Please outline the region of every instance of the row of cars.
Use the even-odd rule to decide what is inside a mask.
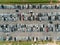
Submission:
[[[20,5],[16,4],[18,5],[0,5],[0,9],[60,9],[60,5],[58,4],[59,5],[55,4],[57,5],[52,4],[54,5],[47,4],[43,5],[45,4],[18,4]]]
[[[18,16],[20,20],[23,19],[25,21],[35,21],[33,20],[40,21],[49,21],[47,20],[52,21],[60,20],[60,12],[48,12],[50,13],[46,12],[35,13],[32,11],[27,12],[29,13],[22,13],[18,14]]]
[[[47,25],[45,24],[0,24],[0,32],[6,32],[4,33],[9,32],[13,32],[17,31],[22,32],[60,32],[60,24],[54,24],[56,25],[48,23]]]
[[[16,20],[22,21],[20,20],[27,21],[35,21],[33,20],[40,21],[54,21],[59,20],[60,22],[60,13],[59,12],[57,13],[58,12],[54,13],[56,12],[44,13],[37,13],[32,12],[28,13],[24,13],[14,14],[0,14],[0,21],[18,21]]]
[[[0,14],[0,21],[17,21],[17,15],[15,14]]]
[[[56,13],[52,12],[54,13],[36,13],[38,14],[34,13],[30,14],[32,15],[26,14],[27,15],[23,14],[24,15],[20,14],[19,17],[21,19],[23,15],[23,20],[26,21],[35,21],[33,20],[40,21],[53,21],[60,20],[60,13]],[[28,15],[29,15],[29,16],[28,17]]]

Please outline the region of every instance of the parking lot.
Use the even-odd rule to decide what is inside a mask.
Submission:
[[[34,5],[30,4],[28,5],[1,5],[0,8],[0,30],[1,34],[0,37],[3,39],[0,39],[0,40],[4,40],[9,41],[7,40],[14,41],[24,40],[28,41],[26,40],[33,41],[31,40],[36,41],[40,40],[38,41],[43,40],[58,40],[59,42],[60,38],[60,35],[59,37],[60,33],[60,5],[51,5],[53,6],[49,5],[42,5],[42,6],[39,4]]]

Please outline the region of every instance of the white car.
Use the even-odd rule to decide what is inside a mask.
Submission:
[[[44,16],[42,17],[41,18],[42,21],[47,21],[48,20],[48,16]]]
[[[55,16],[51,16],[51,20],[54,21],[55,21]]]

